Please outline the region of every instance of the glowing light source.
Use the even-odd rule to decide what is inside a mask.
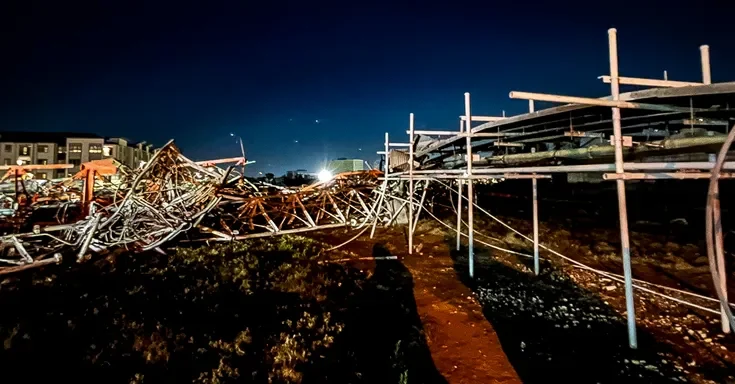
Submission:
[[[326,170],[321,170],[318,174],[317,176],[319,181],[322,182],[326,182],[332,179],[333,178],[333,174],[330,171]]]

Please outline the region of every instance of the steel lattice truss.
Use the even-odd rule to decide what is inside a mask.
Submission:
[[[382,172],[370,171],[341,174],[329,181],[297,189],[253,184],[234,172],[232,167],[224,169],[188,160],[170,141],[142,168],[137,170],[119,169],[117,183],[95,180],[95,172],[88,173],[83,188],[92,192],[87,199],[78,199],[82,194],[70,180],[39,190],[33,198],[33,203],[17,211],[18,218],[10,219],[23,222],[14,226],[15,233],[0,237],[0,275],[61,261],[67,255],[74,255],[79,262],[91,255],[103,253],[121,247],[134,251],[159,250],[161,246],[175,239],[190,241],[226,241],[347,226],[360,227],[369,223],[384,222],[389,212],[378,208],[378,180]],[[47,221],[29,222],[44,210],[54,212]],[[92,183],[98,188],[87,188]]]

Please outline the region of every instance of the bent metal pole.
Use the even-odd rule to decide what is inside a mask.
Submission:
[[[632,283],[632,272],[630,256],[630,248],[628,226],[625,180],[621,178],[616,180],[619,211],[620,230],[622,254],[624,274],[627,320],[629,341],[630,348],[637,349],[637,340],[635,306]],[[616,28],[608,29],[611,95],[614,101],[619,101],[619,81],[617,47]],[[615,152],[615,163],[616,173],[620,174],[624,173],[622,147],[621,117],[620,108],[613,107],[612,112]]]

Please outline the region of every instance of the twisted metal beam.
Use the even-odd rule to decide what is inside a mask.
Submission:
[[[379,217],[391,215],[387,210],[374,210],[378,193],[375,188],[382,173],[373,171],[340,174],[331,180],[296,189],[284,188],[265,184],[258,186],[233,173],[233,167],[225,169],[215,167],[213,162],[197,163],[183,156],[173,142],[169,142],[140,169],[132,170],[120,167],[116,183],[88,178],[79,181],[65,180],[38,191],[36,201],[24,210],[16,210],[20,224],[16,228],[33,229],[0,236],[0,275],[59,262],[66,255],[75,255],[77,261],[84,261],[92,254],[100,254],[121,246],[134,252],[156,249],[186,233],[188,240],[211,241],[227,241],[348,226],[361,227]],[[32,219],[40,211],[56,210],[50,222]],[[82,191],[93,190],[94,198],[82,203]],[[90,188],[89,182],[100,184],[100,188]]]

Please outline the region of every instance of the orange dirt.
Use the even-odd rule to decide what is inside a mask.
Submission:
[[[446,250],[447,257],[434,257],[430,259],[409,258],[404,262],[414,276],[414,294],[418,310],[427,335],[427,341],[437,369],[451,383],[520,383],[518,376],[503,351],[499,340],[493,328],[484,317],[480,306],[473,298],[469,289],[461,283],[455,273]],[[426,276],[417,277],[419,271],[434,271],[430,279]]]
[[[425,234],[416,239],[416,250],[413,255],[408,255],[405,239],[402,233],[394,229],[378,229],[373,239],[363,236],[339,249],[357,256],[369,256],[374,244],[380,243],[393,252],[403,263],[412,275],[417,310],[422,322],[427,343],[435,366],[449,383],[521,383],[520,379],[507,357],[493,328],[483,315],[481,306],[472,296],[470,289],[464,285],[455,271],[449,247],[442,235]],[[337,245],[352,236],[335,231],[327,234],[314,234],[314,238]],[[366,268],[371,268],[373,263],[365,263]]]

